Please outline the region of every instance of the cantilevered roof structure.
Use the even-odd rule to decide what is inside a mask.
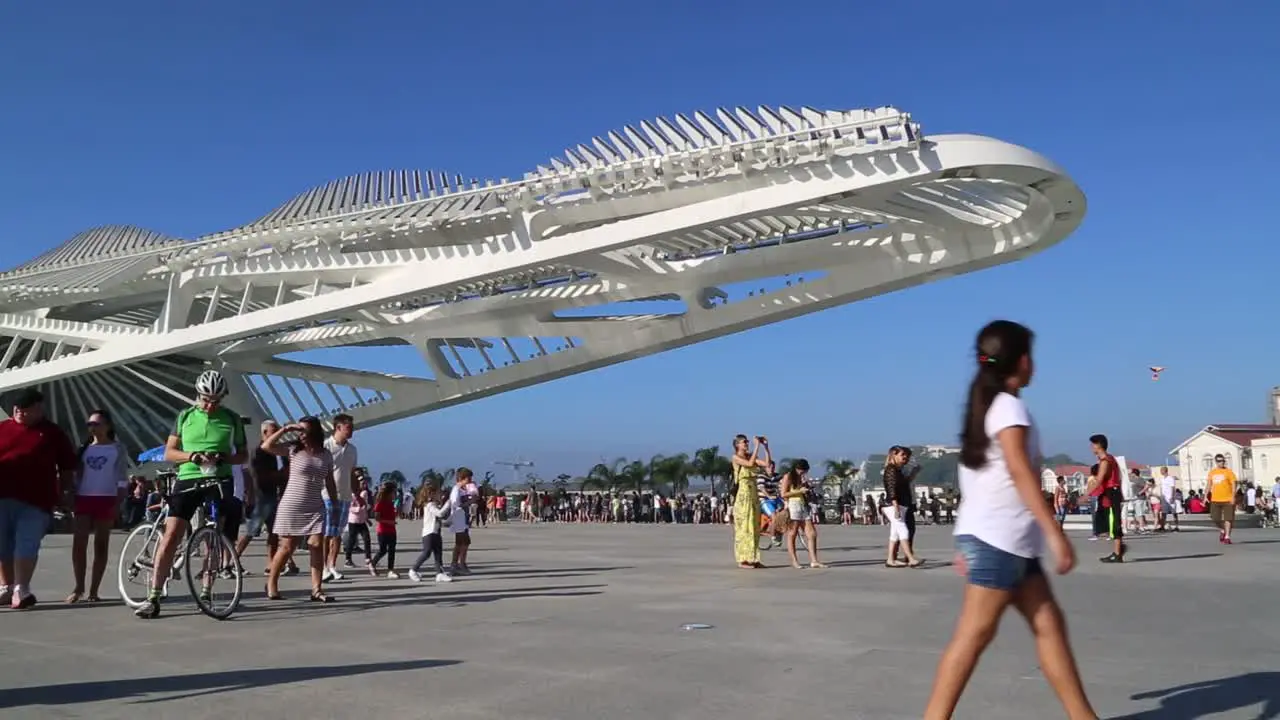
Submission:
[[[194,375],[205,366],[223,369],[233,385],[229,404],[251,420],[351,413],[365,427],[636,358],[1025,257],[1067,237],[1084,218],[1086,199],[1058,165],[1025,148],[975,135],[924,136],[911,116],[894,108],[838,111],[740,106],[644,121],[587,139],[517,180],[482,181],[453,173],[419,170],[380,171],[339,179],[300,194],[260,218],[234,229],[188,240],[137,227],[108,226],[87,230],[34,260],[0,275],[0,393],[37,385],[55,421],[76,431],[91,408],[113,410],[123,439],[135,450],[161,444],[177,411],[192,401]],[[415,376],[393,375],[298,361],[296,353],[314,348],[406,344],[422,355],[422,371]]]

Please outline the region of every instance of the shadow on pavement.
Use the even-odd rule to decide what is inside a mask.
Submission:
[[[408,661],[323,666],[246,669],[202,674],[123,679],[38,686],[0,691],[0,709],[16,708],[35,705],[68,705],[134,698],[137,703],[161,703],[228,691],[267,687],[313,680],[379,673],[429,669],[460,664],[457,660],[412,660]],[[149,697],[161,693],[183,693],[162,697]]]
[[[282,612],[290,612],[300,617],[311,617],[323,615],[337,615],[380,608],[426,604],[455,607],[512,599],[543,598],[565,598],[601,595],[606,584],[535,586],[498,590],[457,590],[455,584],[444,590],[438,585],[429,593],[413,593],[396,596],[343,595],[340,588],[326,588],[336,598],[333,604],[317,605],[309,602],[309,590],[281,591],[286,599],[282,601],[264,601],[242,606],[231,622],[261,619],[277,620]]]
[[[1132,700],[1160,699],[1161,705],[1153,710],[1117,717],[1111,720],[1192,720],[1260,705],[1260,711],[1255,720],[1273,720],[1280,717],[1280,672],[1254,672],[1227,678],[1197,682],[1162,690],[1139,693],[1131,696]]]
[[[1157,562],[1168,561],[1198,559],[1222,556],[1222,553],[1200,553],[1198,554],[1192,554],[1177,556],[1159,556],[1134,558],[1125,560],[1125,564],[1132,563]]]

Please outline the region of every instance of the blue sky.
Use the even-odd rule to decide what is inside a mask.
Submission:
[[[362,432],[361,452],[375,469],[418,470],[521,456],[537,461],[541,474],[578,473],[602,457],[682,451],[727,441],[736,432],[769,434],[779,454],[820,458],[879,452],[892,443],[953,442],[976,329],[995,316],[1020,320],[1037,330],[1039,374],[1028,395],[1050,451],[1086,455],[1088,434],[1107,431],[1118,451],[1152,462],[1205,423],[1263,421],[1266,391],[1280,382],[1274,294],[1280,254],[1273,221],[1277,97],[1273,72],[1280,66],[1280,5],[1228,3],[1229,12],[1207,12],[1205,2],[931,3],[793,7],[755,0],[628,3],[596,2],[358,3],[315,0],[265,3],[13,3],[0,30],[0,265],[12,267],[91,225],[125,222],[188,238],[248,221],[315,184],[369,169],[428,168],[480,177],[515,177],[570,145],[641,118],[724,105],[897,106],[914,114],[927,133],[976,132],[1029,146],[1063,165],[1087,193],[1091,207],[1082,228],[1066,242],[1025,262],[881,297],[808,317]],[[400,350],[362,350],[341,354],[353,367],[407,371],[418,361]],[[1156,384],[1145,370],[1152,363],[1170,368]]]

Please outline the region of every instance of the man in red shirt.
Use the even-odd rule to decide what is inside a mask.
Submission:
[[[1123,563],[1127,548],[1123,540],[1124,535],[1123,518],[1124,497],[1121,487],[1121,474],[1119,464],[1115,457],[1109,453],[1109,440],[1104,434],[1096,434],[1090,437],[1091,449],[1098,460],[1097,487],[1089,490],[1099,491],[1098,500],[1106,525],[1106,529],[1113,543],[1113,552],[1100,560],[1105,563]]]
[[[29,586],[36,567],[41,542],[49,526],[51,514],[60,497],[60,488],[70,487],[78,461],[76,453],[66,433],[44,417],[42,393],[33,389],[19,391],[14,401],[11,418],[0,422],[0,605],[8,604],[15,609],[28,609],[37,602]]]

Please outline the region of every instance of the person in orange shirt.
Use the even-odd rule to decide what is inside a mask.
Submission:
[[[1220,528],[1220,543],[1232,545],[1231,532],[1235,511],[1235,491],[1237,479],[1233,471],[1226,467],[1225,457],[1219,453],[1215,458],[1216,467],[1209,472],[1207,478],[1209,494],[1211,520]]]

